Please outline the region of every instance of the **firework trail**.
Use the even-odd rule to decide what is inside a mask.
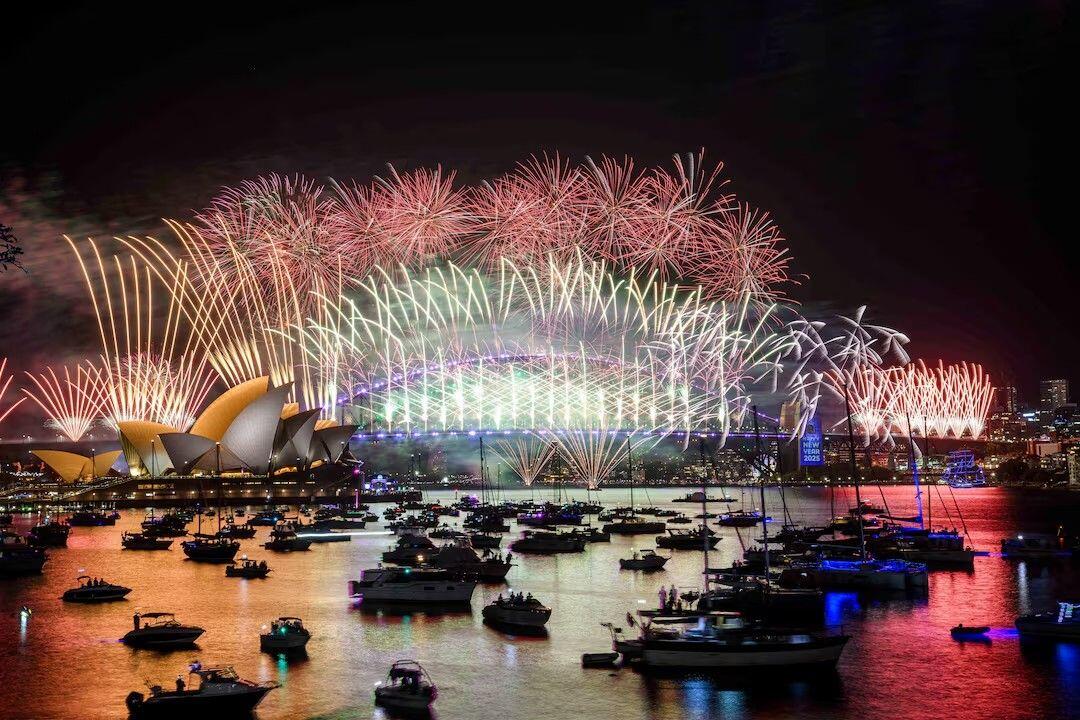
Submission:
[[[63,379],[50,367],[37,374],[25,373],[37,390],[24,388],[23,393],[41,408],[47,417],[47,425],[58,430],[71,442],[78,442],[100,416],[105,403],[104,386],[101,380],[101,371],[93,367],[80,365],[75,368],[74,378],[69,367],[63,367]]]
[[[7,357],[0,360],[0,402],[2,402],[4,397],[8,390],[13,379],[12,375],[6,374]],[[0,411],[0,422],[4,421],[26,398],[20,398],[5,409]]]
[[[555,445],[533,436],[524,435],[519,437],[497,439],[493,444],[493,452],[514,471],[527,487],[533,484],[555,452]]]

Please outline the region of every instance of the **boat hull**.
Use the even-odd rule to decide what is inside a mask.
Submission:
[[[350,597],[365,603],[416,605],[468,605],[476,586],[475,582],[441,580],[404,583],[391,583],[379,585],[366,585],[358,581],[351,581],[350,586]]]
[[[1051,619],[1045,619],[1037,617],[1019,617],[1015,623],[1021,639],[1067,640],[1072,641],[1080,641],[1080,623],[1058,623]]]
[[[750,649],[741,645],[723,645],[711,642],[693,643],[682,643],[675,641],[645,641],[642,656],[644,664],[652,667],[678,669],[727,668],[743,668],[833,666],[837,663],[848,640],[847,636],[838,636],[796,648],[781,646]]]
[[[253,712],[272,688],[256,687],[238,691],[201,694],[191,693],[162,695],[136,702],[129,695],[128,708],[132,717],[142,719],[190,717],[192,713],[209,712],[218,717],[243,717]],[[133,697],[142,695],[137,693],[132,693]]]
[[[132,647],[163,649],[190,647],[203,634],[204,630],[200,628],[189,628],[182,631],[178,630],[170,632],[156,632],[130,631],[122,638],[122,642]]]

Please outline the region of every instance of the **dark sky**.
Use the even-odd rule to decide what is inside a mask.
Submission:
[[[739,196],[773,213],[789,240],[796,270],[809,276],[793,297],[840,308],[869,302],[878,319],[909,331],[914,356],[983,362],[998,380],[1013,377],[1030,400],[1041,377],[1065,376],[1080,384],[1076,265],[1065,248],[1072,243],[1077,144],[1074,112],[1066,109],[1075,92],[1075,7],[1045,2],[829,3],[624,3],[602,12],[589,4],[507,3],[471,11],[467,2],[316,11],[314,3],[292,3],[286,12],[263,3],[178,4],[167,17],[146,4],[132,12],[97,3],[80,10],[58,10],[48,3],[6,22],[2,59],[5,106],[0,154],[0,221],[16,226],[39,273],[31,282],[0,275],[0,310],[17,319],[0,333],[4,352],[25,365],[49,350],[42,330],[78,325],[54,296],[63,280],[48,271],[62,255],[57,235],[160,231],[156,218],[185,216],[223,185],[269,171],[365,179],[391,162],[400,167],[441,163],[471,181],[501,173],[531,153],[554,149],[579,159],[585,154],[633,155],[641,163],[667,163],[672,154],[706,148],[708,158],[722,160]]]

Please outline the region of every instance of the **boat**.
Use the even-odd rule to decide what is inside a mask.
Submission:
[[[123,636],[122,642],[133,647],[165,649],[191,646],[205,632],[203,628],[195,626],[187,626],[177,622],[173,613],[159,612],[137,613],[133,616],[134,628]]]
[[[762,522],[762,512],[755,510],[739,510],[728,513],[724,513],[720,515],[717,521],[718,525],[726,527],[752,527]]]
[[[254,516],[247,520],[246,524],[252,526],[264,526],[273,527],[284,520],[284,514],[276,510],[265,510],[259,512]]]
[[[53,520],[48,520],[43,523],[33,526],[29,532],[29,543],[38,547],[66,547],[71,527],[66,523]]]
[[[277,620],[272,622],[269,632],[260,635],[260,649],[265,652],[299,651],[304,649],[312,634],[304,627],[301,619],[294,617],[281,617]]]
[[[672,516],[667,519],[667,524],[689,524],[692,522],[691,518],[683,514],[679,513],[678,515]]]
[[[277,688],[278,684],[272,682],[256,683],[239,678],[232,667],[204,668],[197,662],[189,666],[189,676],[194,675],[200,679],[199,686],[190,688],[179,678],[175,690],[165,690],[159,685],[149,685],[149,696],[135,690],[127,695],[125,702],[131,717],[141,720],[188,717],[193,713],[206,712],[212,717],[248,717],[271,690]]]
[[[518,553],[549,554],[583,552],[587,544],[585,538],[573,532],[524,531],[521,537],[509,545],[510,549]]]
[[[508,556],[506,560],[497,555],[492,556],[488,554],[481,558],[465,539],[442,547],[430,562],[434,567],[455,573],[460,577],[465,577],[477,579],[483,582],[495,582],[504,580],[512,565]]]
[[[1022,533],[1013,538],[1006,538],[1001,540],[1001,552],[1003,557],[1014,559],[1027,559],[1031,560],[1064,558],[1073,557],[1073,549],[1065,545],[1064,538],[1057,535],[1034,533]]]
[[[906,560],[924,563],[934,567],[954,566],[963,567],[973,567],[976,551],[964,544],[964,537],[955,531],[905,531],[901,532],[895,548],[881,554],[886,557],[895,557]]]
[[[655,540],[658,548],[668,549],[701,550],[707,542],[709,549],[713,549],[720,542],[720,537],[713,531],[702,525],[696,528],[684,530],[678,529],[669,529],[667,535],[657,536]]]
[[[240,565],[231,564],[226,566],[225,571],[226,577],[238,577],[248,579],[263,579],[267,577],[271,570],[265,561],[256,561],[245,558],[243,558]]]
[[[131,592],[131,588],[112,584],[99,579],[88,576],[77,577],[78,587],[67,589],[60,598],[65,602],[94,603],[121,600]]]
[[[651,571],[662,570],[669,558],[658,555],[652,549],[644,549],[639,551],[635,550],[631,558],[619,558],[619,564],[621,569]]]
[[[850,560],[830,559],[820,560],[810,568],[819,588],[828,589],[883,590],[890,591],[913,591],[926,589],[928,583],[926,564],[900,560],[879,560],[869,558]],[[792,563],[792,569],[797,571],[802,567],[799,563]]]
[[[727,503],[737,501],[733,498],[723,497],[718,498],[711,496],[707,496],[705,492],[701,491],[694,491],[683,496],[672,500],[672,502],[679,503],[689,503],[696,504],[722,502]]]
[[[397,567],[385,568],[363,569],[360,580],[349,581],[349,597],[365,603],[394,603],[420,605],[468,605],[477,584],[475,581],[461,579],[449,571],[423,568],[417,569]]]
[[[495,626],[504,627],[519,630],[540,630],[545,626],[551,616],[551,609],[545,606],[530,593],[526,595],[510,592],[508,598],[500,594],[496,600],[483,608],[482,613],[485,622]]]
[[[611,668],[615,666],[619,658],[619,652],[605,652],[603,653],[583,653],[581,659],[581,665],[585,668]]]
[[[168,550],[171,546],[173,540],[154,537],[145,533],[133,533],[123,532],[121,539],[122,545],[124,549],[133,550]]]
[[[1022,640],[1031,639],[1065,640],[1080,641],[1080,603],[1074,602],[1059,601],[1057,612],[1046,612],[1021,616],[1014,622]]]
[[[953,638],[961,639],[966,638],[982,638],[990,631],[990,626],[966,626],[961,623],[950,629],[950,633]]]
[[[611,534],[598,528],[590,526],[586,526],[583,528],[574,528],[570,534],[579,536],[584,538],[587,543],[607,542],[611,541]]]
[[[842,634],[832,635],[819,632],[749,625],[739,613],[713,612],[707,614],[653,621],[642,624],[641,642],[642,660],[645,667],[681,670],[730,669],[735,668],[748,669],[803,666],[834,667],[850,637]],[[685,629],[672,628],[680,624],[690,625]]]
[[[271,531],[270,538],[264,545],[265,549],[273,551],[282,552],[305,551],[309,550],[313,540],[306,538],[300,538],[294,530],[284,525],[278,525]]]
[[[620,535],[652,534],[664,532],[666,528],[665,522],[659,521],[650,521],[640,520],[634,517],[630,517],[605,524],[602,529],[605,533]]]
[[[257,528],[253,526],[243,525],[237,525],[231,522],[226,524],[223,528],[216,533],[216,537],[239,540],[242,539],[250,539],[254,538],[257,532]]]
[[[43,549],[29,545],[23,537],[15,533],[6,530],[0,532],[0,577],[41,573],[48,556]]]
[[[393,710],[415,713],[427,712],[438,696],[437,688],[420,664],[412,660],[402,660],[394,663],[388,673],[386,680],[377,684],[374,689],[374,701],[376,705]]]
[[[186,556],[193,561],[203,562],[224,563],[232,562],[236,554],[240,549],[240,542],[230,539],[196,534],[195,540],[183,541],[181,545]]]
[[[439,554],[440,550],[427,536],[409,533],[401,535],[397,539],[395,547],[384,552],[381,556],[383,561],[403,565],[419,565],[432,560]]]
[[[68,519],[68,524],[73,527],[89,527],[114,526],[118,517],[114,514],[107,515],[99,511],[76,511],[71,514]]]
[[[467,535],[472,546],[477,549],[493,549],[501,547],[502,535],[481,533],[475,532],[469,532]]]

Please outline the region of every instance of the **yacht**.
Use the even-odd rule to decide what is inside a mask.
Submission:
[[[163,649],[191,646],[205,632],[203,628],[183,625],[177,622],[174,613],[152,612],[133,615],[134,629],[124,635],[121,641],[130,646]]]
[[[174,540],[154,537],[145,533],[133,533],[123,532],[121,539],[122,545],[125,549],[134,550],[168,550]]]
[[[646,667],[689,670],[807,666],[835,666],[850,636],[748,625],[739,613],[714,612],[702,615],[659,619],[643,624],[641,638],[642,661]],[[681,629],[679,625],[690,626]]]
[[[47,555],[43,549],[30,546],[21,535],[4,530],[0,532],[0,577],[40,573],[47,559]]]
[[[239,525],[229,522],[220,530],[216,533],[216,537],[237,540],[244,539],[251,539],[255,537],[257,530],[256,526],[243,525]]]
[[[585,538],[572,532],[563,533],[544,531],[524,531],[521,538],[517,539],[509,546],[512,551],[519,553],[550,554],[562,553],[583,552],[587,544]]]
[[[839,589],[844,588],[868,590],[905,591],[924,590],[928,585],[926,564],[897,560],[877,560],[873,559],[857,560],[826,559],[819,561],[810,572],[815,575],[818,587],[826,589]],[[798,563],[792,563],[793,569],[799,569]]]
[[[213,536],[195,534],[195,540],[183,541],[181,545],[186,556],[193,561],[223,563],[232,562],[240,547],[240,543],[235,540]]]
[[[468,577],[477,579],[483,582],[495,582],[504,580],[513,564],[508,560],[504,561],[501,557],[488,555],[482,559],[466,541],[454,542],[441,548],[430,562],[434,567],[452,572],[461,577]]]
[[[635,549],[631,558],[619,558],[619,564],[621,569],[651,571],[662,570],[669,558],[658,555],[652,549],[644,549],[639,551]]]
[[[113,526],[118,518],[115,513],[107,515],[99,511],[78,511],[71,514],[68,520],[68,524],[73,527],[77,526],[86,527]]]
[[[260,635],[260,650],[270,652],[303,650],[311,637],[311,633],[304,627],[301,619],[294,617],[282,617],[272,622],[269,632]]]
[[[248,519],[247,524],[253,526],[267,526],[272,527],[276,525],[284,519],[284,514],[276,510],[266,510],[258,512],[255,516]]]
[[[467,533],[471,545],[477,549],[495,549],[500,547],[502,539],[502,535],[492,534],[488,534],[476,532]]]
[[[189,667],[189,679],[193,675],[199,678],[198,687],[190,687],[178,680],[176,690],[166,690],[159,685],[149,686],[149,697],[137,691],[130,692],[125,701],[131,717],[143,720],[162,718],[188,717],[193,713],[206,712],[211,717],[248,717],[270,691],[279,686],[275,682],[256,683],[239,678],[231,667],[211,668],[203,669],[197,661]]]
[[[427,536],[409,533],[399,536],[395,547],[383,552],[382,561],[402,565],[417,565],[431,561],[439,554],[440,550]]]
[[[29,543],[38,547],[66,547],[71,527],[66,523],[53,520],[48,520],[31,528],[29,534]]]
[[[388,673],[386,681],[378,683],[374,690],[374,704],[390,709],[410,713],[427,713],[438,695],[438,690],[423,668],[417,662],[410,660],[403,660],[394,663]]]
[[[1068,602],[1058,602],[1058,611],[1026,615],[1017,618],[1015,623],[1021,639],[1052,639],[1078,641],[1080,637],[1080,603]]]
[[[312,539],[298,537],[297,533],[292,529],[283,525],[279,525],[272,530],[269,541],[264,544],[264,548],[268,550],[280,552],[307,551],[312,543]]]
[[[661,521],[651,521],[641,520],[632,516],[622,519],[616,520],[603,526],[603,531],[607,533],[619,535],[650,534],[664,532],[666,528],[665,522]]]
[[[68,602],[93,603],[121,600],[131,592],[131,588],[113,584],[87,576],[80,576],[76,579],[79,585],[64,592],[61,599]]]
[[[739,510],[728,513],[721,514],[717,522],[719,525],[727,527],[751,527],[762,523],[762,512],[755,510],[748,511],[744,510]]]
[[[500,594],[496,600],[483,608],[482,614],[485,622],[497,626],[504,626],[510,628],[528,630],[539,630],[549,621],[551,610],[530,594],[524,595],[511,592],[507,598]]]
[[[387,603],[445,605],[469,604],[477,582],[458,579],[454,573],[442,570],[402,568],[381,568],[362,570],[361,580],[349,581],[349,597],[368,603]]]
[[[1021,533],[1012,538],[1001,539],[1001,550],[1002,556],[1012,559],[1025,559],[1034,560],[1043,559],[1066,558],[1072,557],[1074,551],[1064,543],[1064,539],[1057,535],[1034,533]]]
[[[965,545],[964,537],[954,530],[924,531],[902,531],[894,549],[886,554],[906,560],[925,563],[929,566],[973,567],[976,550]]]
[[[720,537],[713,531],[702,525],[696,528],[684,530],[680,529],[669,529],[668,534],[655,537],[657,548],[671,549],[702,550],[707,543],[709,549],[713,549],[720,542]]]

